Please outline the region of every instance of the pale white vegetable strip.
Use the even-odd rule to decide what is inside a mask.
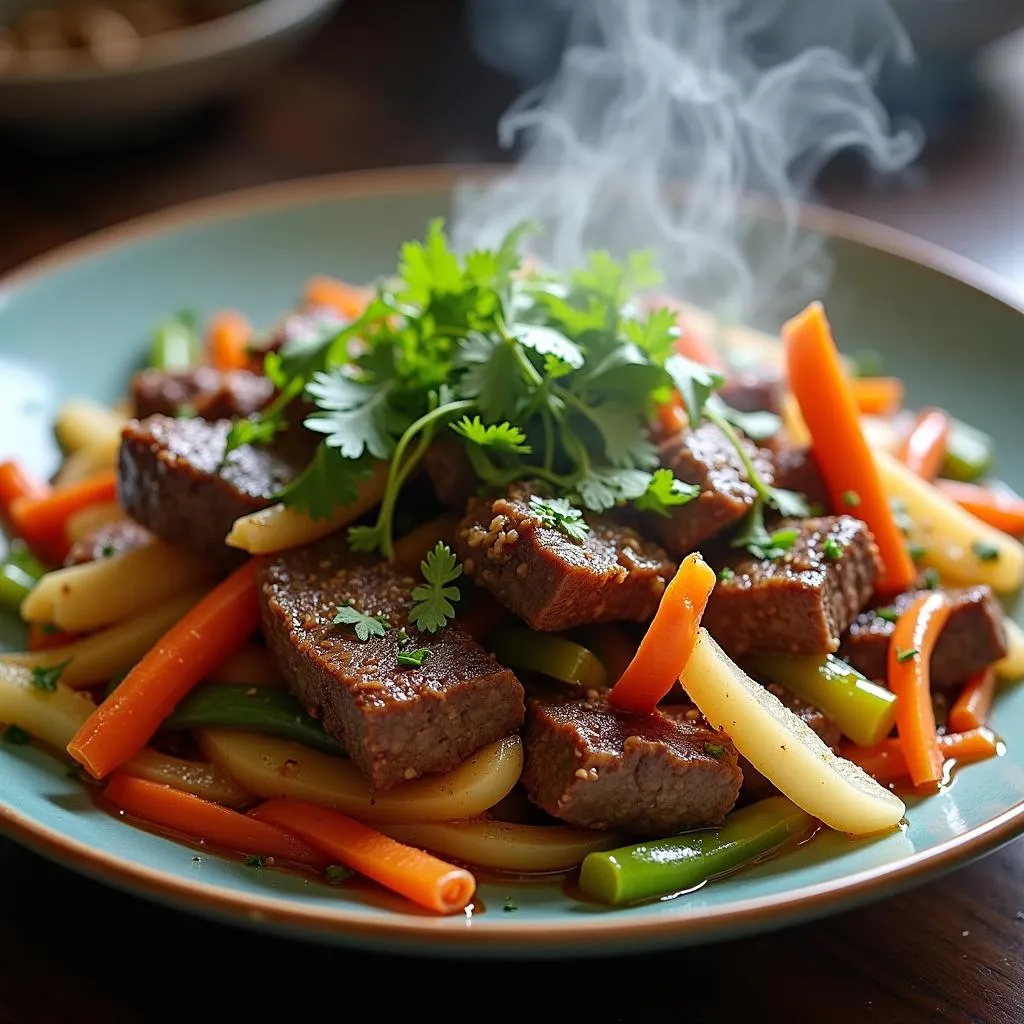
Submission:
[[[995,664],[994,668],[999,679],[1010,681],[1017,681],[1024,680],[1024,630],[1013,620],[1007,617],[1005,623],[1008,651],[1005,657]]]
[[[89,695],[73,690],[60,681],[52,691],[42,689],[33,683],[31,671],[21,666],[0,664],[0,723],[17,725],[36,739],[62,753],[74,735],[96,708]],[[182,759],[146,747],[124,764],[120,770],[139,777],[166,784],[228,806],[242,806],[252,801],[252,795],[213,765]]]
[[[194,732],[206,757],[256,795],[267,799],[280,797],[303,800],[334,808],[361,820],[401,822],[447,821],[476,817],[502,799],[518,782],[523,762],[522,747],[518,736],[511,736],[483,748],[451,772],[410,781],[392,789],[373,793],[364,777],[347,758],[321,753],[301,744],[271,736],[224,729],[205,729]]]
[[[120,443],[121,433],[127,417],[123,414],[88,398],[74,398],[65,402],[58,412],[55,424],[55,431],[59,442],[64,450],[69,453],[85,449],[109,452],[112,464]]]
[[[623,845],[623,836],[612,833],[564,826],[534,825],[485,820],[457,822],[377,823],[379,829],[399,841],[468,863],[496,870],[523,872],[538,872],[566,870],[579,865],[588,853]]]
[[[888,498],[902,501],[912,525],[907,540],[924,548],[922,563],[937,570],[944,582],[957,585],[988,584],[998,593],[1013,593],[1024,583],[1024,546],[1021,542],[990,526],[963,509],[935,487],[915,474],[890,454],[876,449],[874,454]],[[976,545],[991,549],[996,557],[983,561],[975,549]]]
[[[110,522],[124,520],[126,516],[117,501],[88,506],[75,513],[68,518],[66,526],[66,533],[70,543],[76,543],[98,528]]]
[[[836,755],[806,724],[767,689],[754,681],[729,659],[703,627],[680,681],[689,696],[713,727],[724,730],[742,755],[796,805],[835,829],[853,834],[870,834],[896,826],[906,811],[902,801],[849,761]]]
[[[106,558],[55,570],[44,575],[21,604],[21,615],[28,622],[52,623],[68,633],[85,633],[137,616],[204,582],[212,584],[216,573],[209,560],[174,547],[161,540],[154,539],[144,546]]]
[[[81,688],[104,682],[133,666],[205,593],[205,587],[179,596],[145,613],[57,648],[40,651],[0,654],[0,663],[33,667],[50,667],[69,662],[61,675],[61,680],[72,688]]]
[[[322,538],[346,526],[379,503],[383,496],[388,467],[382,463],[376,467],[372,475],[359,483],[357,496],[355,501],[337,510],[328,518],[316,519],[279,504],[242,517],[235,521],[226,539],[228,545],[245,550],[253,554],[267,554],[306,544]]]
[[[110,450],[104,446],[86,446],[78,449],[68,455],[61,465],[54,478],[54,483],[60,487],[79,482],[102,472],[115,468],[117,460],[117,449]]]

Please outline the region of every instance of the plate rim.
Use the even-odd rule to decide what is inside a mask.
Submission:
[[[840,879],[803,886],[785,893],[744,899],[680,915],[653,914],[639,920],[609,913],[583,915],[571,921],[541,922],[489,915],[475,918],[429,917],[399,912],[368,911],[352,906],[329,908],[301,907],[289,898],[245,893],[141,865],[64,834],[13,807],[0,794],[0,829],[23,845],[78,872],[163,903],[228,920],[329,941],[395,946],[419,952],[432,939],[431,954],[556,953],[567,956],[653,948],[705,937],[710,940],[777,927],[842,909],[916,884],[982,856],[1024,832],[1024,798],[977,827],[893,864],[882,864]],[[89,234],[36,257],[0,277],[0,313],[14,294],[54,272],[117,248],[185,228],[330,200],[449,191],[458,180],[489,178],[508,171],[511,165],[455,164],[370,169],[291,179],[220,193],[164,208]],[[811,229],[898,256],[960,281],[1024,315],[1024,294],[1001,275],[930,242],[852,214],[807,204],[800,209],[800,222]]]

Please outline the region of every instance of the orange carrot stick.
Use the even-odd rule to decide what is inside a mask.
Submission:
[[[207,336],[208,356],[211,365],[218,370],[229,371],[247,367],[249,359],[247,347],[252,335],[252,327],[248,320],[239,312],[232,310],[226,310],[215,314],[211,320]]]
[[[657,406],[657,418],[661,433],[666,436],[671,436],[677,434],[687,426],[688,421],[686,412],[678,395],[674,394],[670,400]]]
[[[370,289],[357,287],[326,276],[318,275],[309,279],[305,287],[304,300],[309,306],[323,306],[331,308],[346,318],[355,319],[362,314],[372,294]]]
[[[256,581],[256,560],[250,559],[200,600],[152,648],[99,707],[89,717],[68,744],[68,753],[98,779],[106,776],[145,746],[178,702],[256,630],[260,618]]]
[[[13,501],[10,508],[10,517],[13,528],[30,546],[52,551],[67,550],[66,524],[71,515],[93,505],[112,501],[116,498],[117,488],[116,472],[112,469],[74,483],[54,489],[42,497],[20,497]]]
[[[885,494],[875,462],[861,429],[849,382],[845,375],[821,303],[813,303],[783,327],[790,386],[811,435],[815,459],[825,479],[833,508],[844,508],[844,494],[855,492],[860,501],[854,511],[871,529],[883,560],[883,571],[878,582],[878,590],[890,596],[908,589],[915,577],[915,569]]]
[[[963,508],[988,524],[1011,535],[1020,536],[1024,535],[1024,498],[1002,492],[971,483],[940,479],[934,482],[937,487]]]
[[[103,791],[104,798],[118,809],[151,824],[166,828],[223,849],[243,854],[264,856],[319,868],[326,868],[328,861],[323,853],[292,833],[182,790],[115,771]]]
[[[866,377],[864,378],[851,378],[849,382],[855,406],[860,413],[882,416],[888,416],[898,412],[902,405],[904,396],[904,385],[900,379],[889,377]]]
[[[900,457],[906,466],[923,479],[931,481],[937,476],[941,468],[945,454],[952,423],[948,414],[941,409],[929,408],[919,412],[911,429],[901,447]]]
[[[964,732],[984,726],[988,720],[995,694],[996,677],[993,669],[989,668],[974,674],[970,677],[950,709],[947,718],[949,727],[958,732]]]
[[[842,756],[858,765],[879,782],[888,783],[909,776],[908,765],[898,738],[887,738],[875,747],[862,748],[846,740],[839,749]],[[993,733],[988,728],[978,727],[970,730],[937,736],[936,741],[944,760],[953,760],[962,764],[983,760],[998,753],[998,743]]]
[[[651,712],[668,692],[684,669],[695,644],[700,620],[716,581],[715,573],[704,561],[699,553],[692,553],[685,558],[663,594],[657,611],[632,660],[609,694],[609,702],[619,709],[644,713]]]
[[[943,756],[936,739],[936,727],[930,689],[930,661],[937,641],[949,617],[951,606],[946,594],[936,592],[921,595],[911,603],[897,621],[889,645],[887,679],[890,688],[897,697],[896,722],[900,743],[915,787],[936,783],[941,779]]]
[[[443,861],[419,849],[401,843],[342,814],[308,802],[273,798],[249,812],[255,820],[269,823],[296,834],[330,857],[428,909],[447,914],[463,911],[475,893],[475,877],[468,871]]]
[[[72,642],[77,639],[77,635],[66,633],[54,627],[50,627],[35,622],[28,624],[27,649],[31,651],[39,651],[48,650],[60,647]]]
[[[12,505],[19,499],[37,500],[47,496],[53,491],[49,484],[29,473],[27,469],[19,463],[9,460],[0,463],[0,514],[9,519]]]

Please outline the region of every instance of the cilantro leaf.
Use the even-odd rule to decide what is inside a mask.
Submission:
[[[649,486],[651,474],[643,470],[591,466],[580,477],[574,486],[583,505],[589,510],[600,513],[621,503],[639,498]]]
[[[340,607],[335,617],[331,622],[335,625],[348,625],[353,626],[357,639],[365,643],[371,636],[376,637],[384,636],[390,624],[386,617],[369,615],[358,610],[350,604]]]
[[[462,566],[448,546],[440,540],[421,563],[421,571],[426,583],[415,587],[412,593],[413,603],[409,615],[410,621],[421,631],[433,633],[443,628],[455,615],[453,603],[460,599],[461,594],[457,586],[450,585],[463,573]]]
[[[471,419],[464,415],[461,420],[448,425],[456,434],[479,446],[509,453],[530,454],[532,449],[526,441],[526,436],[519,428],[514,426],[507,421],[497,424],[484,425],[478,415]]]
[[[307,417],[304,424],[310,430],[327,435],[325,445],[336,448],[345,459],[358,459],[366,452],[378,459],[388,459],[393,452],[395,443],[390,431],[396,420],[388,403],[393,385],[391,382],[368,384],[354,380],[340,368],[327,373],[315,373],[305,392],[315,401],[320,414]]]
[[[765,558],[765,553],[772,545],[771,536],[766,529],[764,518],[764,504],[761,498],[756,498],[750,510],[741,522],[739,529],[730,542],[730,546],[734,548],[747,548],[756,557]]]
[[[775,487],[769,487],[767,501],[782,515],[789,518],[803,518],[809,515],[809,507],[804,496],[794,491]]]
[[[676,342],[680,334],[677,313],[669,308],[661,308],[652,312],[644,320],[628,320],[624,326],[624,332],[627,338],[643,351],[658,365],[663,365],[674,350]]]
[[[781,430],[782,422],[779,416],[769,411],[742,412],[722,402],[721,406],[722,414],[726,420],[743,432],[747,437],[756,442],[766,440],[775,436]]]
[[[587,418],[599,431],[604,446],[606,459],[615,467],[628,468],[645,468],[657,465],[657,455],[654,447],[648,438],[645,426],[636,408],[623,402],[610,401],[590,407],[587,412]]]
[[[312,460],[303,472],[280,490],[274,497],[288,506],[305,513],[315,520],[328,518],[336,507],[350,504],[356,499],[358,482],[370,475],[371,469],[367,460],[347,460],[338,450],[321,441]]]
[[[538,325],[527,325],[515,333],[516,340],[525,347],[545,356],[550,355],[574,369],[578,369],[584,365],[584,356],[581,348],[563,333],[551,327]]]
[[[686,504],[699,496],[701,492],[699,485],[687,484],[675,478],[671,470],[663,468],[655,471],[651,476],[647,488],[635,501],[636,509],[643,511],[650,511],[665,517],[670,516],[670,508]]]
[[[31,668],[31,679],[32,685],[41,690],[49,692],[55,692],[61,675],[71,662],[70,658],[60,663],[49,667],[35,666]]]
[[[397,664],[402,667],[420,667],[432,652],[426,648],[419,648],[412,650],[402,650],[397,653]]]
[[[582,511],[571,504],[567,499],[558,497],[541,498],[536,495],[530,495],[530,511],[546,525],[561,532],[572,541],[582,544],[590,530],[589,524],[584,520]]]
[[[494,422],[516,419],[519,411],[519,399],[527,393],[515,349],[515,342],[488,336],[476,332],[469,335],[456,357],[456,365],[464,369],[460,390],[465,397],[475,399],[484,419]]]
[[[402,301],[423,305],[428,303],[432,293],[453,294],[462,290],[464,278],[457,256],[450,250],[445,235],[443,218],[435,218],[430,224],[423,242],[407,242],[402,246],[399,270],[404,286],[400,294]]]
[[[637,293],[653,287],[662,281],[662,276],[654,264],[654,254],[649,251],[634,251],[629,253],[625,262],[616,261],[605,249],[588,252],[586,266],[571,275],[571,285],[574,291],[585,293],[594,293],[612,299],[618,308]]]
[[[678,354],[673,354],[665,362],[665,369],[671,378],[685,405],[691,429],[696,429],[704,417],[705,406],[709,398],[724,384],[724,377],[718,372]]]

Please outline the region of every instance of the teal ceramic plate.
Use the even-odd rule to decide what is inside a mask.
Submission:
[[[185,910],[318,940],[431,954],[574,955],[629,952],[712,940],[777,927],[889,894],[986,852],[1024,830],[1024,690],[1010,689],[1000,695],[993,726],[1006,739],[1006,756],[961,771],[948,791],[910,806],[908,828],[884,838],[855,841],[833,834],[821,835],[797,850],[673,900],[629,909],[607,910],[576,900],[554,881],[484,881],[472,916],[438,919],[374,890],[333,888],[211,857],[194,864],[192,850],[122,823],[95,808],[55,757],[32,747],[0,747],[0,822],[12,836],[73,869]],[[454,174],[434,170],[375,173],[281,186],[194,204],[85,241],[29,267],[0,284],[0,458],[15,455],[48,473],[58,460],[49,425],[60,400],[80,393],[113,400],[120,392],[154,322],[185,304],[205,313],[225,305],[242,309],[257,323],[269,321],[293,302],[306,276],[323,271],[357,282],[390,270],[400,242],[421,234],[430,218],[447,211]],[[884,350],[888,367],[909,382],[909,402],[943,405],[993,434],[1000,441],[999,470],[1009,483],[1024,488],[1024,452],[1019,444],[1019,381],[1008,369],[1019,363],[1024,317],[981,270],[888,231],[820,211],[808,212],[808,225],[831,235],[836,274],[826,305],[841,345]],[[7,622],[0,643],[21,644],[20,632]],[[508,899],[519,909],[513,914],[502,909]]]

